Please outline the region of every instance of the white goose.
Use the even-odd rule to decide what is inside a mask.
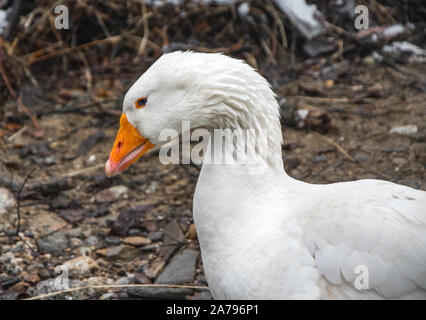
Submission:
[[[191,127],[267,130],[267,157],[259,155],[263,170],[260,174],[253,173],[253,168],[237,161],[230,164],[203,164],[194,196],[193,213],[201,249],[206,278],[215,299],[341,299],[426,298],[426,192],[389,182],[378,180],[363,180],[323,185],[313,185],[293,179],[284,171],[281,153],[282,135],[277,101],[267,81],[244,62],[223,55],[186,52],[174,52],[162,56],[138,79],[125,96],[118,134],[105,169],[107,176],[115,176],[148,151],[164,144],[159,138],[161,130],[168,128],[181,132],[181,121],[191,120]],[[232,141],[226,141],[222,150],[208,149],[205,156],[235,148]]]

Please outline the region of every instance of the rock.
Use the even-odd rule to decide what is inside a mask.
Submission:
[[[123,251],[124,247],[125,246],[120,245],[119,246],[115,246],[107,248],[106,257],[115,257],[117,256]]]
[[[128,193],[128,189],[126,186],[120,185],[121,186],[116,186],[105,189],[99,192],[95,195],[95,200],[100,203],[105,202],[111,202],[117,200],[121,198],[126,198]]]
[[[170,257],[177,249],[185,239],[185,238],[176,220],[172,219],[164,228],[163,233],[164,234],[163,239],[163,246],[161,247],[159,255],[165,260],[167,261]]]
[[[156,279],[162,270],[163,270],[165,263],[163,260],[155,260],[149,268],[144,271],[145,275],[150,278],[152,279]],[[140,268],[139,266],[138,270]]]
[[[198,256],[198,251],[190,249],[185,249],[185,250],[177,254],[166,267],[159,277],[154,283],[167,284],[182,284],[189,283],[193,281],[196,273],[195,267]]]
[[[354,160],[358,162],[365,162],[369,161],[370,157],[366,154],[358,153],[354,156]]]
[[[26,291],[30,286],[28,283],[21,281],[14,285],[9,289],[11,292],[15,292],[18,293]]]
[[[403,126],[396,126],[391,128],[389,132],[392,134],[407,135],[412,135],[418,132],[418,127],[415,125],[407,125]]]
[[[85,277],[91,274],[99,268],[98,264],[91,257],[85,256],[79,256],[79,257],[69,260],[62,264],[62,267],[66,268],[68,271],[70,277],[73,278]]]
[[[128,235],[131,236],[141,236],[142,234],[141,230],[140,230],[136,228],[132,228],[128,230]]]
[[[85,245],[90,246],[88,247],[93,246],[94,246],[98,243],[99,239],[96,236],[92,235],[88,237],[85,241]]]
[[[68,230],[66,233],[67,236],[71,238],[82,238],[83,236],[83,230],[82,232],[81,228],[75,228]]]
[[[199,276],[198,274],[194,283],[197,286],[208,286],[207,280],[205,276],[201,274],[199,274]]]
[[[122,251],[120,252],[119,257],[121,259],[127,261],[131,261],[139,257],[141,253],[140,252],[137,248],[129,246],[125,245],[127,246],[124,246]]]
[[[136,258],[140,255],[140,251],[136,248],[131,246],[123,245],[118,245],[120,246],[115,246],[101,249],[97,250],[96,253],[101,256],[108,258],[118,258],[126,261],[130,261],[135,259]]]
[[[195,225],[193,222],[188,228],[186,235],[187,238],[193,240],[194,240],[198,237],[197,236]]]
[[[45,253],[49,253],[56,256],[59,256],[68,248],[69,244],[67,239],[65,235],[61,232],[57,232],[53,234],[38,240],[37,243],[39,250]]]
[[[152,206],[142,205],[133,208],[129,208],[122,210],[117,218],[113,223],[110,234],[115,235],[122,237],[126,236],[129,229],[135,227],[143,226],[143,221],[146,215],[152,210]]]
[[[135,272],[134,275],[134,279],[136,283],[141,284],[151,284],[152,282],[147,276],[142,273],[138,272]]]
[[[97,250],[96,249],[96,254],[100,256],[105,257],[107,256],[107,248],[102,248]]]
[[[16,206],[16,202],[14,197],[12,193],[7,189],[2,187],[0,187],[0,215],[1,215],[7,212],[7,210],[8,210],[15,207]]]
[[[186,284],[192,282],[194,279],[196,270],[195,269],[196,262],[199,252],[191,249],[185,249],[185,250],[177,254],[166,267],[164,270],[155,282],[155,284]],[[134,287],[127,289],[127,293],[132,296],[136,296],[140,298],[151,299],[185,299],[185,297],[193,292],[193,289],[179,288]]]
[[[40,278],[40,279],[45,280],[49,278],[50,276],[50,274],[48,270],[47,270],[44,266],[40,268],[39,269],[37,273]]]
[[[399,157],[395,157],[397,158],[393,158],[392,161],[394,164],[399,165],[404,165],[408,162],[407,161],[405,158]]]
[[[18,277],[10,277],[1,281],[1,288],[6,290],[12,287],[17,284],[21,281]]]
[[[148,234],[148,238],[152,241],[158,241],[162,239],[163,237],[163,232],[159,231],[155,231],[157,232],[152,232]]]
[[[59,216],[66,220],[68,222],[73,224],[83,220],[84,216],[84,210],[80,209],[65,209],[59,211]]]
[[[127,237],[123,239],[123,243],[126,244],[133,246],[139,247],[140,246],[146,245],[151,243],[151,239],[140,236],[134,236],[132,237]]]
[[[133,284],[135,279],[134,275],[130,275],[120,278],[113,283],[119,285],[124,285]]]
[[[323,154],[321,154],[316,156],[311,160],[315,163],[322,163],[327,161],[328,160],[326,156]]]
[[[112,299],[116,296],[114,292],[108,292],[104,294],[100,297],[100,300],[107,300]]]
[[[147,230],[151,232],[153,232],[157,231],[157,226],[154,222],[150,221],[143,221],[142,224],[143,227]]]
[[[26,282],[33,284],[35,284],[39,282],[40,281],[40,277],[37,272],[37,271],[30,272],[23,271],[21,274],[22,279]]]
[[[28,223],[29,229],[35,235],[40,238],[53,233],[67,226],[67,222],[61,218],[55,213],[49,211],[41,210],[37,209],[37,211],[32,213],[29,217]]]
[[[122,269],[119,269],[117,272],[118,275],[121,276],[126,276],[127,274],[126,270]]]
[[[71,248],[78,248],[82,246],[83,245],[83,241],[81,239],[77,238],[70,238],[70,244]]]
[[[88,278],[81,282],[83,286],[85,286],[110,285],[114,284],[114,280],[110,278],[101,276],[94,276]],[[84,292],[85,290],[84,297],[79,299],[84,299],[86,300],[91,297],[95,297],[100,293],[99,289],[93,288],[89,288],[91,289],[83,290]]]
[[[58,276],[57,278],[50,278],[42,281],[38,283],[34,288],[30,288],[29,290],[33,296],[51,293],[57,291],[65,289],[79,287],[84,286],[85,283],[82,281],[70,279],[65,280],[61,281]],[[87,292],[77,290],[71,293],[66,294],[66,297],[70,297],[72,299],[82,299],[87,298]],[[64,299],[64,295],[58,295],[56,296],[48,297],[44,299],[52,300],[59,299]]]
[[[115,236],[108,236],[104,238],[106,239],[105,240],[108,245],[120,245],[121,243],[121,241],[119,237]]]
[[[46,157],[42,160],[42,164],[47,165],[45,166],[50,166],[56,164],[57,159],[56,158],[54,155],[51,155]]]
[[[415,158],[417,158],[420,164],[421,163],[426,163],[426,143],[418,143],[416,142],[411,146],[413,154],[414,154]]]

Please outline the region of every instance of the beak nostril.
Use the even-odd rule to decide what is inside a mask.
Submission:
[[[120,142],[119,140],[117,147],[120,148],[121,148],[122,144],[121,140]]]

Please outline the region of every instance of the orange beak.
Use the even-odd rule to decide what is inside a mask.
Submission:
[[[127,119],[126,115],[123,113],[120,119],[120,127],[108,160],[105,166],[105,172],[108,177],[111,177],[116,175],[123,171],[156,145],[150,143],[148,139],[141,136],[137,130]]]

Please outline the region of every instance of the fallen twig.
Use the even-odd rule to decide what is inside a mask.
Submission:
[[[207,290],[210,288],[203,286],[180,285],[166,284],[130,284],[128,285],[91,285],[73,288],[61,290],[55,292],[44,294],[37,296],[25,299],[23,300],[38,300],[49,297],[54,296],[61,294],[73,292],[88,289],[105,289],[128,288],[140,287],[163,288],[181,288],[186,289],[203,290]]]
[[[331,139],[327,137],[322,135],[315,132],[313,132],[314,134],[315,135],[323,140],[334,147],[347,159],[351,161],[355,162],[354,158],[347,153],[343,148]]]

